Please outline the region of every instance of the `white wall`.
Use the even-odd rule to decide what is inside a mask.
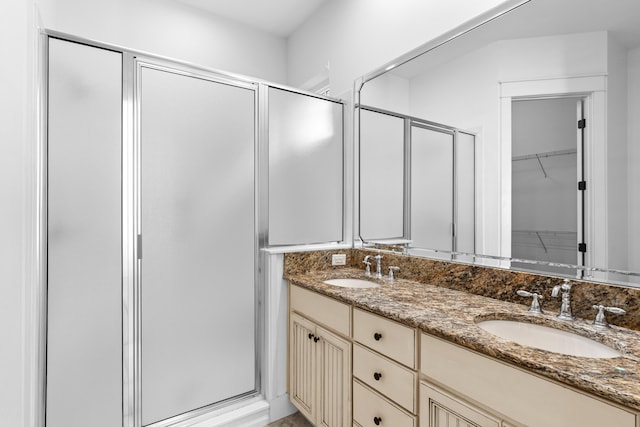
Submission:
[[[39,8],[44,26],[50,29],[168,57],[226,71],[252,76],[279,83],[286,83],[286,42],[284,38],[248,27],[185,5],[175,0],[35,0]]]
[[[4,66],[0,68],[0,80],[2,84],[2,95],[0,99],[0,115],[2,122],[0,129],[0,341],[2,349],[0,353],[0,426],[22,426],[24,411],[24,366],[25,352],[24,329],[25,299],[28,295],[25,281],[26,273],[24,264],[25,240],[25,155],[32,131],[30,116],[33,107],[32,84],[32,14],[28,2],[16,1],[3,4],[0,14],[0,28],[3,41],[0,45],[0,57],[4,58]]]
[[[628,266],[628,231],[627,208],[630,194],[627,190],[627,182],[628,178],[627,169],[627,138],[628,134],[627,117],[628,104],[627,99],[627,50],[614,41],[613,37],[609,37],[607,49],[607,69],[608,73],[607,86],[607,187],[606,198],[607,214],[608,268],[626,270]],[[631,195],[631,199],[636,199],[638,195]]]
[[[387,110],[400,113],[410,114],[410,87],[408,79],[388,73],[366,83],[366,90],[361,91],[361,97],[360,102],[364,105],[379,106]]]
[[[299,86],[321,74],[326,64],[330,63],[330,80],[332,93],[337,96],[351,89],[356,78],[368,73],[399,56],[423,44],[503,2],[503,0],[406,0],[400,3],[386,0],[328,0],[326,4],[288,39],[289,55],[288,59],[289,85]]]

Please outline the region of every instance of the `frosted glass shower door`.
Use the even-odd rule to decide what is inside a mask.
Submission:
[[[47,312],[46,381],[46,427],[122,427],[122,308],[121,157],[122,55],[115,52],[50,38],[48,56],[47,199]]]
[[[141,231],[143,242],[141,269],[141,398],[142,424],[146,425],[256,390],[254,274],[255,266],[254,199],[254,117],[255,91],[250,87],[241,87],[142,65],[139,72],[140,100]]]
[[[453,209],[453,134],[435,129],[413,125],[411,129],[411,237],[413,247],[451,251],[453,243],[452,233]]]

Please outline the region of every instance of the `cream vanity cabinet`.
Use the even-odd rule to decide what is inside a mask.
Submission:
[[[334,427],[348,427],[351,423],[351,343],[350,339],[351,321],[351,306],[296,286],[291,285],[290,290],[289,344],[289,393],[292,403],[309,419],[317,426]]]
[[[469,427],[562,427],[569,426],[592,427],[640,427],[638,413],[536,375],[394,321],[291,284],[290,290],[289,343],[289,392],[292,403],[318,427],[435,427],[450,426]]]
[[[421,336],[420,369],[422,380],[420,386],[420,427],[426,427],[457,424],[446,424],[446,420],[460,420],[461,426],[489,426],[506,427],[531,426],[558,427],[562,426],[599,427],[605,426],[636,427],[637,414],[529,373],[424,333]],[[442,384],[446,391],[432,384]]]

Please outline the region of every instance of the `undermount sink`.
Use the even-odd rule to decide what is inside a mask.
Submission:
[[[492,334],[507,340],[515,342],[521,345],[572,356],[591,358],[614,358],[622,355],[619,351],[591,339],[569,332],[545,326],[517,321],[503,320],[487,320],[476,323],[478,327]]]
[[[373,288],[381,286],[378,283],[366,280],[349,278],[343,278],[341,279],[333,279],[324,281],[323,283],[335,286],[350,288]]]

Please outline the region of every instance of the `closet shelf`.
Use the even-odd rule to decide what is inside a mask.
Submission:
[[[541,246],[546,254],[549,249],[574,250],[577,248],[577,232],[565,231],[537,230],[512,230],[513,238],[512,244],[518,246]]]

